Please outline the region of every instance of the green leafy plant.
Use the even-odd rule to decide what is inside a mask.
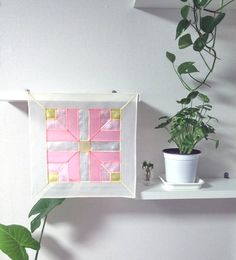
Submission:
[[[0,250],[7,255],[13,260],[28,260],[29,258],[27,253],[26,248],[30,248],[37,251],[34,260],[37,260],[44,231],[48,214],[57,206],[63,203],[64,199],[40,199],[33,207],[29,213],[29,217],[35,216],[31,222],[31,232],[23,226],[19,225],[12,225],[6,226],[0,223]],[[32,233],[39,228],[41,224],[41,220],[43,220],[43,223],[40,235],[39,241],[37,241],[32,237]]]
[[[194,148],[202,139],[211,140],[215,141],[217,148],[219,144],[219,141],[208,137],[209,135],[215,133],[215,130],[211,123],[212,120],[218,121],[217,119],[209,115],[208,112],[213,108],[209,103],[207,98],[203,99],[201,105],[193,106],[194,99],[200,95],[198,91],[193,91],[186,97],[177,102],[181,104],[182,108],[181,110],[177,112],[174,116],[170,117],[166,116],[161,117],[160,120],[166,119],[155,128],[166,128],[170,134],[171,138],[167,142],[173,142],[178,146],[180,154],[190,154]]]
[[[202,63],[197,66],[195,61],[189,60],[176,65],[176,55],[170,52],[166,52],[166,57],[171,63],[176,74],[182,85],[188,91],[187,96],[176,102],[181,105],[181,109],[173,117],[164,116],[160,118],[161,122],[156,128],[164,128],[169,132],[170,136],[169,142],[174,142],[177,146],[180,154],[191,154],[196,145],[202,140],[213,140],[218,148],[219,141],[209,137],[216,132],[212,124],[212,120],[219,121],[208,113],[212,110],[209,97],[199,90],[205,87],[211,87],[207,81],[215,68],[216,60],[219,59],[215,48],[217,32],[217,27],[222,21],[225,16],[224,8],[234,0],[227,1],[221,0],[218,8],[214,10],[209,7],[213,0],[180,0],[185,3],[180,10],[181,19],[177,25],[175,38],[178,40],[178,46],[180,50],[191,47],[194,53],[198,55]],[[199,75],[200,71],[197,67],[201,67],[206,66],[200,76],[194,76]]]

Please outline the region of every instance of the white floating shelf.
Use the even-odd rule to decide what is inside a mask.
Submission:
[[[201,189],[197,190],[188,190],[168,191],[164,190],[162,182],[160,180],[156,180],[152,185],[148,186],[141,184],[137,184],[137,199],[148,200],[155,200],[178,199],[196,199],[229,198],[236,198],[236,178],[224,179],[226,178],[210,178],[206,179],[204,178],[205,183]]]
[[[14,102],[19,101],[27,101],[28,99],[28,95],[26,91],[1,91],[0,94],[0,101]]]
[[[137,8],[178,8],[181,6],[186,3],[184,3],[179,0],[178,1],[174,0],[134,0],[134,7]],[[220,1],[213,1],[210,6],[211,8],[216,9],[218,8]],[[226,6],[226,9],[236,9],[236,1],[235,1]]]

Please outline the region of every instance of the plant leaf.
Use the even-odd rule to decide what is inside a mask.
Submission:
[[[33,239],[29,230],[26,228],[22,226],[18,225],[11,225],[7,226],[0,224],[0,250],[1,250],[13,260],[28,260],[28,255],[26,251],[26,248],[30,248],[34,250],[39,250],[40,246],[39,242]]]
[[[186,19],[188,17],[190,6],[188,5],[186,5],[182,7],[181,10],[181,15],[183,19]]]
[[[207,115],[209,116],[208,117],[211,121],[212,119],[215,120],[218,124],[219,120],[218,119],[212,116]]]
[[[166,56],[170,62],[171,61],[173,64],[175,62],[176,58],[176,57],[173,53],[167,52],[166,51]]]
[[[209,103],[210,101],[210,99],[208,98],[209,97],[201,93],[198,94],[200,95],[198,95],[203,102],[205,103]]]
[[[198,91],[193,91],[189,93],[187,97],[187,98],[192,100],[193,99],[197,97],[199,93]]]
[[[190,23],[191,22],[186,19],[182,19],[178,24],[176,30],[176,39],[189,27]]]
[[[158,120],[164,119],[168,119],[170,117],[168,116],[162,116],[158,118],[160,119]]]
[[[169,123],[170,122],[164,122],[155,127],[155,129],[163,128],[167,126]]]
[[[214,28],[222,21],[225,16],[225,13],[222,13],[218,14],[215,18],[214,24]]]
[[[32,233],[40,226],[41,222],[41,220],[47,216],[55,207],[63,203],[65,199],[63,198],[61,199],[41,199],[34,205],[29,214],[29,218],[30,217],[34,215],[38,215],[31,221],[31,231]]]
[[[179,65],[177,71],[178,69],[178,73],[181,75],[182,74],[188,74],[198,72],[197,68],[193,65],[195,63],[193,62],[185,62]]]
[[[194,50],[199,52],[203,50],[206,45],[208,38],[208,33],[206,33],[200,36],[200,37],[196,39],[193,45],[193,48]]]
[[[189,98],[184,98],[179,101],[177,101],[177,103],[184,104],[186,105],[190,103],[191,101],[191,99]]]
[[[199,8],[203,7],[208,1],[209,0],[195,0],[193,1],[196,7]]]
[[[191,36],[190,34],[187,34],[183,35],[183,36],[179,38],[179,42],[178,43],[179,49],[182,49],[187,47],[193,44],[191,37]]]
[[[225,13],[221,13],[219,14],[215,17],[211,16],[205,16],[201,18],[200,23],[200,28],[206,33],[211,33],[215,28],[223,19],[225,15]]]

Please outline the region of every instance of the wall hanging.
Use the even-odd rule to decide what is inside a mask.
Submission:
[[[32,192],[34,196],[51,198],[82,197],[135,197],[136,183],[136,138],[137,110],[138,94],[120,94],[116,93],[110,94],[41,94],[37,93],[31,94],[29,91],[29,101],[28,99],[29,113],[30,144],[32,186]]]

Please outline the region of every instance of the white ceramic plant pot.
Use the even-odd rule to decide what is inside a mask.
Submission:
[[[163,150],[165,161],[165,170],[166,180],[167,182],[176,184],[179,183],[192,183],[196,181],[198,162],[199,157],[201,153],[199,150],[193,150],[192,154],[179,154],[177,148],[172,148],[170,149],[165,149]]]

